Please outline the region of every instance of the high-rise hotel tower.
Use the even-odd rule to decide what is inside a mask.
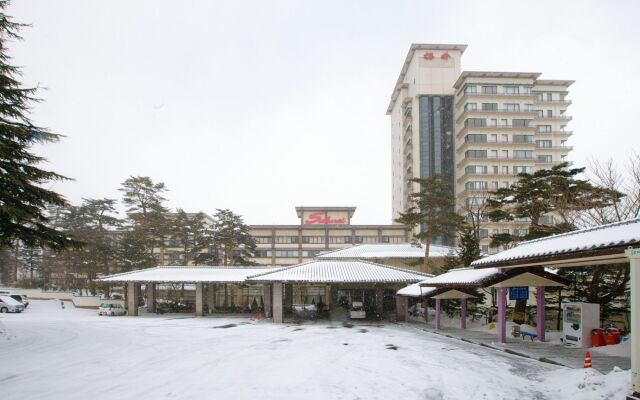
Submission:
[[[566,107],[572,103],[566,98],[568,87],[574,82],[566,80],[541,80],[540,73],[518,72],[491,72],[461,71],[461,59],[467,45],[423,44],[412,44],[393,91],[387,113],[391,118],[392,154],[392,200],[394,221],[410,204],[409,195],[419,187],[410,178],[424,178],[439,174],[451,181],[457,201],[456,208],[463,215],[482,208],[488,192],[515,182],[519,172],[530,172],[564,162],[571,148],[565,144],[572,133],[566,129],[571,118],[566,113]],[[528,221],[494,223],[483,219],[480,232],[482,250],[489,253],[498,251],[489,247],[490,236],[497,233],[525,234]]]

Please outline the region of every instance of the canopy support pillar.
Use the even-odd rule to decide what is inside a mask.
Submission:
[[[467,299],[465,298],[461,298],[463,299],[460,299],[461,310],[461,314],[460,319],[461,317],[460,323],[461,329],[466,329],[467,311]]]
[[[629,400],[635,400],[640,399],[640,248],[635,249],[629,249],[625,252],[630,260],[630,291],[631,329],[631,379],[633,395],[626,398]]]
[[[155,282],[148,282],[147,281],[146,286],[147,308],[148,312],[155,313],[156,309],[156,286]]]
[[[544,298],[545,291],[545,287],[536,287],[536,323],[537,337],[540,342],[545,342],[545,296]]]
[[[436,299],[436,306],[435,304],[436,310],[436,315],[435,328],[436,330],[440,330],[441,328],[441,299]]]
[[[422,300],[423,301],[424,317],[425,323],[428,323],[429,318],[428,317],[428,313],[429,305],[427,297]]]
[[[129,282],[127,285],[127,306],[128,304],[127,311],[129,316],[138,316],[138,302],[140,291],[140,284],[136,282]]]
[[[196,316],[203,316],[203,311],[204,295],[203,284],[202,282],[198,282],[195,286],[196,286],[196,290],[195,297],[196,295],[195,304],[195,312]]]
[[[501,287],[497,289],[498,301],[498,343],[506,343],[506,288]]]
[[[269,284],[264,284],[263,287],[263,298],[264,316],[267,318],[271,317],[272,313],[271,306],[272,308],[272,304],[271,285]]]
[[[405,322],[409,322],[409,299],[408,297],[404,297],[404,312]]]
[[[273,282],[273,323],[283,323],[283,284],[279,282]]]
[[[209,313],[212,313],[216,311],[216,306],[215,302],[216,294],[216,284],[214,283],[208,283],[207,286],[207,291],[208,299],[207,303],[209,311]]]

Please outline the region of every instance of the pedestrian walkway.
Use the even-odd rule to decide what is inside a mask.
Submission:
[[[557,344],[543,343],[536,340],[508,337],[506,343],[499,343],[496,334],[473,330],[446,327],[436,331],[432,326],[415,324],[411,325],[424,331],[456,339],[516,355],[541,361],[573,368],[583,368],[586,350],[581,348],[570,347]],[[630,357],[611,356],[592,352],[591,356],[593,368],[603,373],[609,373],[615,366],[626,370],[630,369]]]

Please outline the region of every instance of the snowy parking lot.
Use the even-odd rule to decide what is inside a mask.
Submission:
[[[99,317],[95,310],[75,309],[68,304],[64,310],[57,301],[33,301],[25,313],[0,315],[0,390],[4,398],[21,399],[362,399],[591,399],[624,398],[629,388],[629,371],[613,372],[604,376],[593,370],[574,370],[530,360],[425,332],[411,326],[391,324],[357,324],[352,327],[330,322],[298,325],[276,325],[266,321],[256,323],[240,318],[193,318],[187,315],[132,317]]]

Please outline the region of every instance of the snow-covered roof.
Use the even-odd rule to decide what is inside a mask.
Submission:
[[[467,267],[468,268],[462,268],[452,269],[440,275],[422,280],[419,284],[422,286],[436,287],[447,286],[479,286],[491,279],[501,275],[500,269],[496,268],[475,269]]]
[[[437,288],[431,287],[421,287],[419,283],[415,283],[407,286],[397,291],[397,295],[401,296],[410,297],[420,297],[427,296],[437,291]]]
[[[394,258],[423,258],[425,254],[425,246],[419,247],[414,246],[408,243],[402,244],[362,244],[340,249],[324,252],[315,257],[319,259],[371,259]],[[451,252],[455,252],[456,248],[431,244],[429,251],[429,257],[444,257]]]
[[[354,260],[316,260],[306,263],[300,264],[273,272],[266,273],[252,277],[247,281],[283,282],[333,283],[331,282],[346,283],[406,283],[417,282],[430,275],[413,271],[366,261]]]
[[[493,265],[506,266],[510,264],[516,264],[516,261],[533,260],[545,257],[568,255],[573,253],[611,248],[623,248],[640,242],[640,218],[580,230],[519,243],[516,247],[501,252],[473,262],[472,267],[481,267]]]
[[[103,282],[187,282],[191,283],[204,282],[239,283],[245,282],[247,277],[267,272],[275,271],[281,268],[265,267],[228,267],[206,266],[161,266],[152,268],[127,272],[108,276],[100,279]]]

